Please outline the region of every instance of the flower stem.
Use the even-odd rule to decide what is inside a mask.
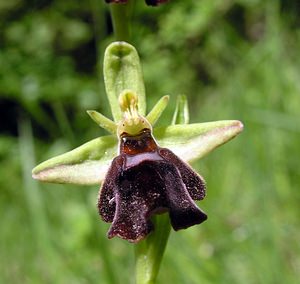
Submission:
[[[124,41],[129,42],[130,36],[130,20],[133,8],[134,0],[128,0],[127,3],[110,4],[110,7],[113,25],[114,33],[116,41]]]
[[[155,231],[149,235],[146,239],[140,242],[135,246],[136,268],[136,284],[154,284],[158,273],[160,265],[170,233],[170,228],[171,228],[168,214],[154,216],[152,220],[155,227]]]

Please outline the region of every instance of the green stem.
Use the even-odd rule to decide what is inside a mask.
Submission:
[[[168,214],[154,216],[152,220],[154,224],[155,228],[154,232],[149,235],[146,239],[138,243],[135,247],[136,271],[136,284],[154,284],[160,267],[161,262],[166,246],[169,236],[171,227]]]
[[[133,8],[133,6],[134,0],[128,0],[128,3],[110,4],[110,6],[112,19],[114,31],[114,33],[116,41],[124,41],[129,42],[130,36],[130,20]]]

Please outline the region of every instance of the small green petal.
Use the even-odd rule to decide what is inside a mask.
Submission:
[[[33,178],[46,182],[59,183],[67,183],[85,185],[100,184],[104,178],[112,160],[117,154],[117,149],[118,141],[116,136],[106,136],[94,139],[71,151],[48,160],[42,163],[33,169],[32,174]]]
[[[154,135],[160,146],[168,148],[185,161],[190,162],[199,159],[217,147],[225,143],[233,138],[243,130],[243,125],[240,121],[234,120],[221,121],[191,124],[185,125],[181,124],[162,128],[158,128],[154,130]]]
[[[138,95],[138,110],[141,115],[145,116],[146,109],[145,90],[140,62],[138,54],[135,48],[131,45],[125,42],[114,42],[107,47],[104,57],[104,80],[107,94],[115,122],[119,122],[122,118],[122,112],[120,108],[118,98],[122,91],[126,90],[130,90]]]
[[[155,125],[156,121],[158,120],[162,113],[164,111],[168,104],[169,100],[169,96],[163,96],[156,104],[149,113],[146,117],[146,118],[152,126]]]
[[[94,122],[95,122],[101,127],[109,132],[113,134],[116,134],[117,130],[117,124],[100,113],[96,111],[92,110],[87,110],[88,115],[89,115]]]

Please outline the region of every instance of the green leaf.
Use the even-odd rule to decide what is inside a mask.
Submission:
[[[146,110],[145,90],[140,62],[138,54],[135,48],[131,45],[125,42],[114,42],[107,47],[104,57],[104,80],[107,94],[111,108],[114,121],[117,122],[122,119],[122,114],[118,100],[120,93],[125,90],[129,90],[137,94],[138,98],[138,110],[141,115],[145,116]]]
[[[39,180],[48,182],[61,183],[84,184],[88,185],[101,183],[112,160],[117,154],[117,149],[118,141],[116,136],[104,136],[93,140],[71,151],[51,159],[42,163],[33,169],[33,177]],[[234,120],[222,121],[191,124],[186,125],[181,124],[158,128],[154,130],[154,135],[160,146],[169,148],[171,150],[185,161],[189,162],[200,158],[219,146],[233,138],[242,131],[243,127],[241,122]]]

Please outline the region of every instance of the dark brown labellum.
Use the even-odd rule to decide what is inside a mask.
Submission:
[[[142,134],[132,137],[123,132],[120,141],[120,155],[113,160],[99,194],[98,205],[99,213],[103,220],[113,223],[108,233],[109,238],[117,236],[132,242],[136,242],[144,238],[154,228],[149,218],[154,214],[169,212],[172,227],[176,230],[183,229],[201,223],[208,218],[197,206],[193,200],[200,200],[204,198],[205,194],[205,185],[204,180],[172,152],[165,148],[158,147],[149,130],[145,129],[140,133]]]

